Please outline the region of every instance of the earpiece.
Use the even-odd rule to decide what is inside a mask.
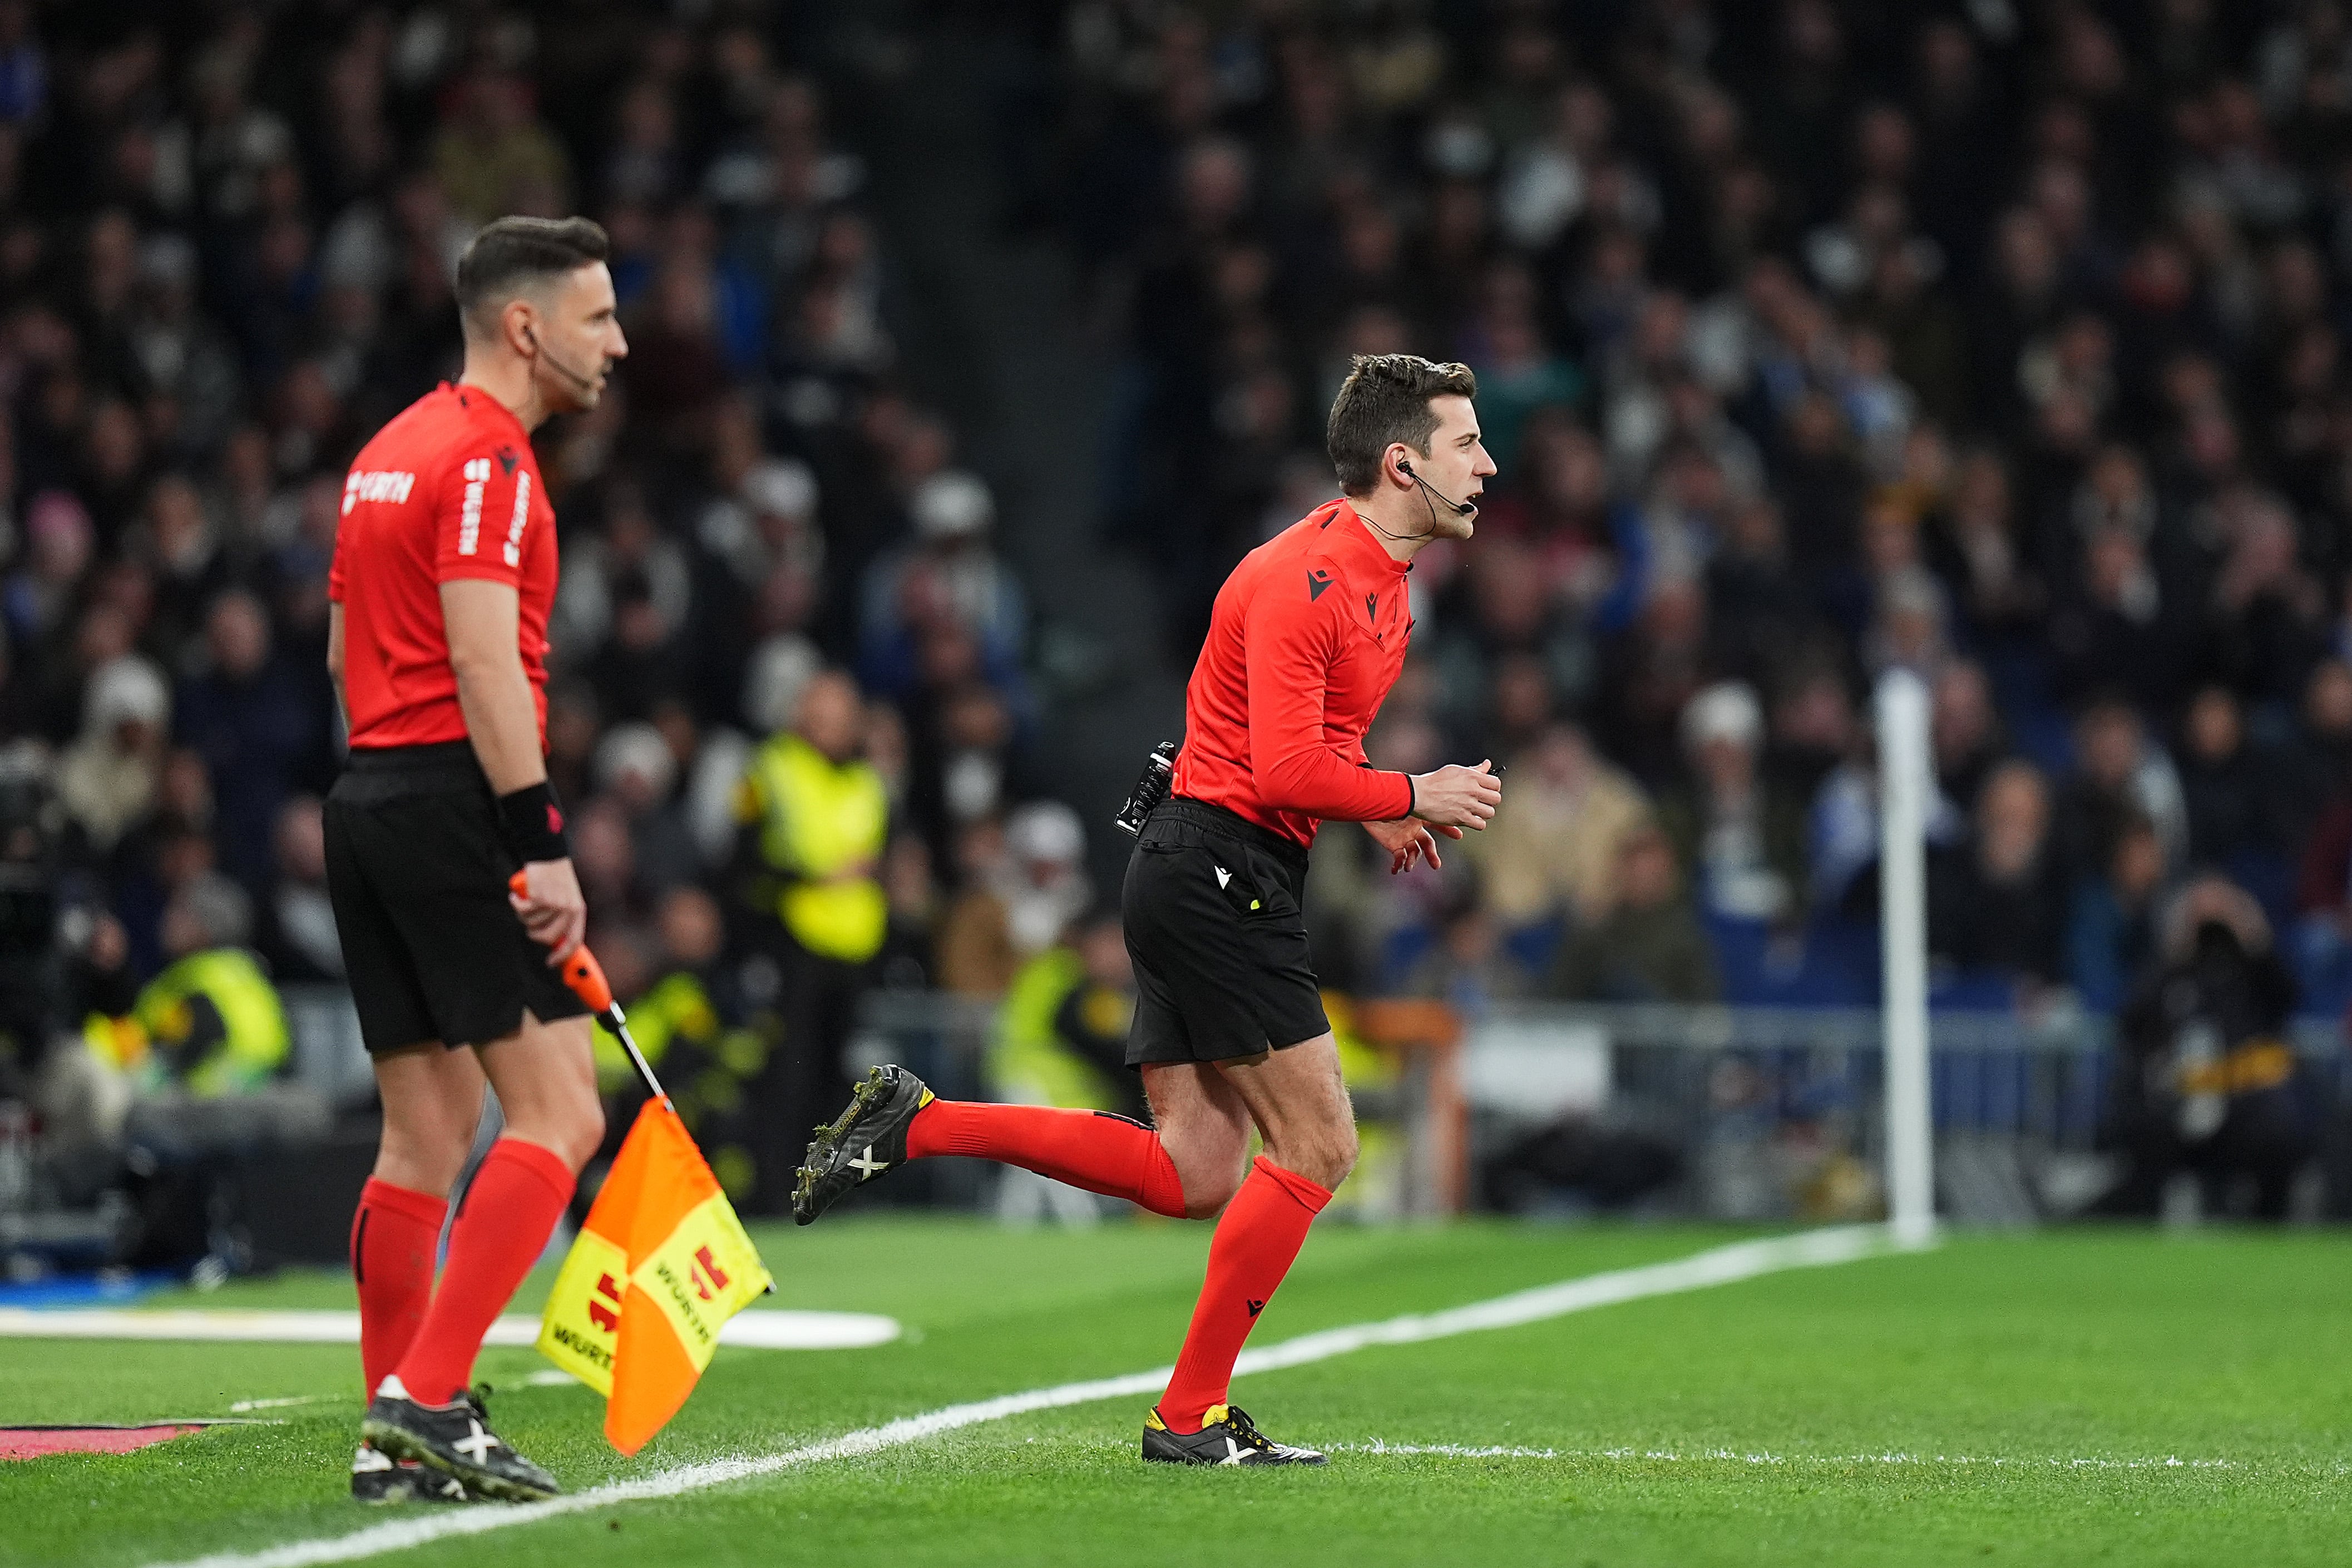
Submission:
[[[1458,515],[1466,517],[1475,515],[1478,509],[1474,503],[1454,501],[1437,490],[1419,476],[1409,460],[1401,458],[1398,463],[1398,472],[1414,481],[1427,495],[1443,503]]]

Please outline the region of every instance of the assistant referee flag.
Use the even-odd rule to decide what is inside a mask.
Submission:
[[[607,1396],[605,1437],[624,1456],[636,1453],[681,1407],[714,1354],[723,1322],[771,1287],[771,1278],[697,1145],[667,1099],[654,1099],[642,1108],[559,1276],[545,1309],[537,1347],[553,1362]]]

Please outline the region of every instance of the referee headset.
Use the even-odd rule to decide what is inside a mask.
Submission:
[[[594,378],[583,375],[566,365],[541,344],[536,335],[535,328],[526,322],[524,332],[531,346],[534,356],[544,361],[582,390],[589,391],[594,388]]]
[[[1409,459],[1400,458],[1396,464],[1398,473],[1411,479],[1423,493],[1430,515],[1429,528],[1412,534],[1398,534],[1385,528],[1369,516],[1359,515],[1367,525],[1385,537],[1400,540],[1427,538],[1435,532],[1437,524],[1435,507],[1441,503],[1458,516],[1472,517],[1479,510],[1475,503],[1454,501],[1437,490],[1417,473]]]

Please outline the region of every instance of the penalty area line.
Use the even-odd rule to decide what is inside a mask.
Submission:
[[[705,1461],[529,1504],[476,1506],[254,1551],[224,1552],[171,1564],[167,1568],[297,1568],[355,1561],[628,1502],[663,1500],[824,1463],[877,1453],[972,1426],[1053,1408],[1160,1393],[1172,1369],[1165,1366],[1123,1375],[1054,1385],[945,1407],[779,1452]],[[1244,1353],[1234,1369],[1237,1376],[1312,1364],[1375,1346],[1413,1344],[1467,1333],[1526,1325],[1597,1308],[1721,1286],[1791,1270],[1828,1266],[1920,1249],[1933,1242],[1901,1239],[1883,1226],[1854,1226],[1731,1244],[1667,1261],[1576,1278],[1454,1308],[1321,1331]]]

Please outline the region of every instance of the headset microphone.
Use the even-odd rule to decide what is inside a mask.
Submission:
[[[533,346],[534,353],[583,390],[593,390],[595,383],[594,378],[583,375],[564,364],[543,347],[537,340],[535,331],[526,327],[526,333]]]
[[[1416,473],[1409,460],[1399,459],[1398,471],[1411,478],[1431,497],[1444,504],[1459,516],[1467,517],[1474,516],[1478,509],[1475,503],[1454,501],[1437,490]]]

